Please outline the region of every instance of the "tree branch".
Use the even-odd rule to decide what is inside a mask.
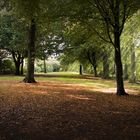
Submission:
[[[123,0],[123,7],[124,7],[123,11],[123,15],[121,24],[119,34],[121,35],[122,32],[124,27],[125,22],[129,15],[130,11],[130,10],[129,8],[127,12],[128,4],[126,0]]]
[[[112,39],[110,34],[110,30],[108,29],[110,29],[107,19],[105,22],[106,26],[107,34],[110,41],[113,46],[114,46],[114,43]]]

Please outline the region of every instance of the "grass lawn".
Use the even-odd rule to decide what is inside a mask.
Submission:
[[[126,81],[125,84],[126,89],[130,96],[120,97],[115,95],[115,80],[103,80],[99,78],[94,78],[90,75],[86,75],[80,76],[75,73],[52,73],[45,75],[36,75],[36,80],[39,82],[35,84],[29,84],[21,82],[24,77],[10,76],[0,76],[0,140],[101,140],[105,139],[110,140],[140,140],[140,87],[137,83],[132,85]]]

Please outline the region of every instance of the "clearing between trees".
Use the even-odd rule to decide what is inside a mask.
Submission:
[[[105,139],[110,140],[140,140],[140,108],[140,89],[138,84],[131,85],[127,82],[125,83],[127,91],[131,95],[123,97],[119,97],[115,95],[115,85],[113,80],[103,80],[99,78],[94,78],[88,75],[81,76],[73,74],[49,74],[45,75],[36,75],[37,83],[33,84],[29,84],[20,82],[24,77],[6,76],[0,76],[0,140],[101,140]]]

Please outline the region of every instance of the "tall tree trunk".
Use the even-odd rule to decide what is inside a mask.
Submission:
[[[97,74],[97,64],[96,57],[96,53],[94,52],[91,53],[89,50],[87,53],[87,57],[89,61],[93,67],[93,72],[95,77],[99,76]]]
[[[29,34],[29,38],[28,51],[28,57],[27,68],[27,72],[26,76],[24,80],[24,82],[30,83],[34,83],[36,82],[34,78],[34,69],[35,55],[35,41],[36,27],[35,21],[36,20],[32,19],[31,22]]]
[[[83,68],[81,63],[79,69],[79,74],[82,75],[83,73]]]
[[[23,69],[24,63],[24,57],[22,57],[21,60],[21,69],[20,74],[23,75],[24,73]]]
[[[120,95],[127,95],[126,91],[125,93],[123,78],[123,74],[122,63],[121,58],[120,43],[120,37],[119,32],[115,32],[114,36],[115,34],[115,42],[114,40],[115,48],[115,57],[116,71],[116,75],[117,89],[117,93],[115,94]]]
[[[108,79],[109,77],[109,62],[107,53],[104,53],[103,56],[103,79]]]
[[[116,75],[117,89],[117,93],[115,94],[120,95],[128,95],[125,91],[124,86],[123,75],[123,71],[121,57],[120,42],[120,37],[121,33],[120,28],[120,0],[116,0],[114,17],[115,24],[114,27],[114,41],[115,55],[115,59],[116,71]]]
[[[15,75],[20,75],[20,62],[16,62],[15,66],[16,72],[15,70]]]
[[[16,54],[13,50],[12,52],[12,56],[14,61],[15,67],[15,75],[20,75],[20,60],[21,56],[17,51]]]
[[[135,48],[134,43],[131,47],[131,73],[130,82],[135,83],[136,81],[136,63],[135,52]]]
[[[97,71],[97,66],[95,65],[93,65],[93,72],[95,77],[97,77],[98,76]]]
[[[43,59],[44,63],[44,73],[47,73],[46,62],[46,57],[44,55],[44,61]]]

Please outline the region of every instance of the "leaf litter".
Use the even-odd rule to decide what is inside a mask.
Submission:
[[[140,138],[140,100],[140,96],[132,95],[125,97],[119,97],[112,94],[107,94],[97,91],[89,90],[89,87],[82,86],[78,85],[67,84],[56,82],[40,82],[36,84],[28,84],[15,82],[0,82],[0,140],[100,140],[105,139],[112,140],[139,140]]]

